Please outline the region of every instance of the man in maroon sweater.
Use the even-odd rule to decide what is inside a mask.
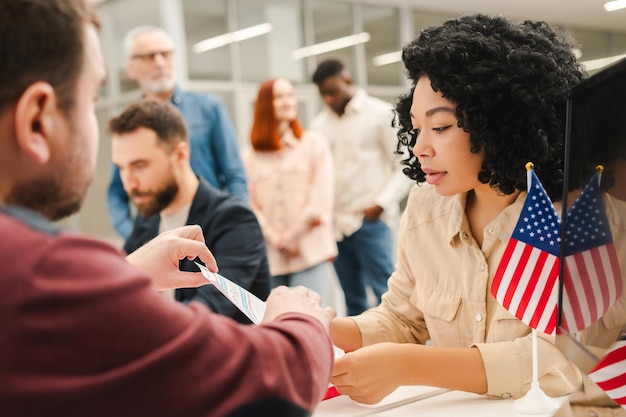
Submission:
[[[98,131],[93,105],[105,76],[94,17],[83,0],[0,0],[0,213],[0,415],[9,417],[62,416],[118,417],[203,416],[308,416],[326,391],[332,367],[332,347],[326,331],[335,311],[320,308],[320,297],[303,288],[277,288],[268,298],[265,318],[260,326],[246,326],[212,313],[200,304],[185,305],[171,301],[154,292],[168,288],[198,286],[207,282],[198,274],[178,271],[178,259],[198,257],[214,272],[217,264],[203,242],[200,227],[188,226],[160,236],[125,259],[119,251],[105,243],[58,230],[50,222],[77,211],[93,175],[98,145]]]

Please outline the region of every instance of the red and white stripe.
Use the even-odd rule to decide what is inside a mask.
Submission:
[[[593,381],[614,400],[624,408],[626,408],[626,341],[618,341],[609,351],[589,374],[589,378]]]
[[[565,267],[563,285],[564,290],[562,316],[562,327],[570,333],[575,333],[587,327],[599,319],[622,294],[622,278],[613,242],[565,258]]]
[[[506,248],[502,259],[496,272],[492,286],[492,294],[502,305],[519,319],[531,327],[548,334],[554,334],[556,326],[556,317],[558,294],[557,282],[559,273],[559,257],[515,239],[511,238]]]

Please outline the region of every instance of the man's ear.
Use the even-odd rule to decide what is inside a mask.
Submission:
[[[188,142],[182,140],[176,144],[174,148],[173,153],[175,156],[177,161],[181,161],[185,159],[189,160],[190,156],[190,147]]]
[[[47,163],[50,157],[50,145],[51,135],[58,124],[58,113],[56,93],[51,85],[45,82],[37,82],[32,84],[23,92],[16,105],[15,120],[16,141],[18,146],[23,153],[39,164],[43,164]]]

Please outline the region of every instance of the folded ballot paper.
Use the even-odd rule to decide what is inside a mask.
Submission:
[[[210,272],[205,266],[199,263],[195,262],[204,277],[210,282],[237,307],[255,324],[259,324],[264,316],[266,307],[265,302],[240,286],[219,274]],[[325,400],[339,395],[335,387],[331,384],[328,389],[323,399]],[[343,350],[333,345],[335,360],[345,354]]]

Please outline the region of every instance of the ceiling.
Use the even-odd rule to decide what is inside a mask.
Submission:
[[[387,0],[388,4],[412,6],[426,11],[441,12],[457,14],[470,13],[503,14],[514,19],[523,19],[544,20],[567,26],[576,26],[582,28],[596,29],[626,33],[626,9],[610,12],[606,12],[603,8],[604,0],[469,0]]]
[[[489,14],[503,14],[514,19],[523,19],[544,20],[566,26],[575,26],[583,28],[626,33],[626,9],[608,12],[602,8],[606,0],[466,0],[387,0],[384,2],[390,5],[409,6],[432,12],[440,12],[448,14],[459,14],[479,12]],[[213,7],[225,5],[221,1],[193,0],[179,0],[185,1],[187,9],[194,4],[205,9],[207,3]],[[380,4],[381,0],[331,0],[340,1],[370,3]],[[88,0],[97,3],[104,3],[112,0]]]

